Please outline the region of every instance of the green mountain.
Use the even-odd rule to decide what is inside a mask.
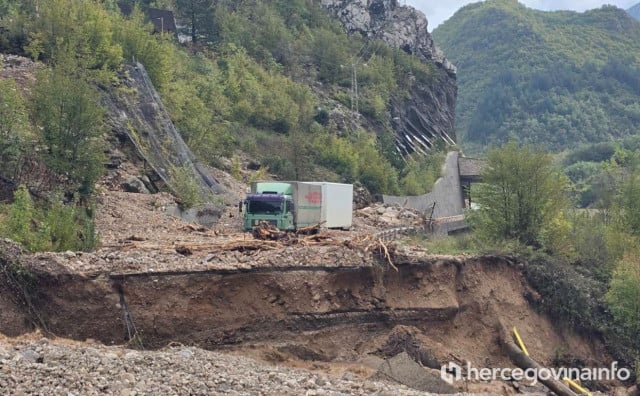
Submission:
[[[488,144],[499,144],[513,137],[522,142],[539,145],[548,149],[557,150],[588,142],[607,141],[637,133],[640,128],[640,24],[621,9],[611,6],[580,13],[566,11],[546,12],[530,9],[514,0],[490,0],[462,7],[454,16],[433,31],[435,41],[458,67],[459,96],[456,121],[459,139],[468,150],[479,150]]]
[[[640,20],[640,3],[638,3],[627,10],[628,13],[636,19]]]

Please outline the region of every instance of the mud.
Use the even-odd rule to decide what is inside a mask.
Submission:
[[[467,360],[482,366],[494,367],[510,363],[498,345],[496,327],[499,319],[510,326],[517,326],[533,354],[539,361],[550,363],[560,350],[571,350],[575,356],[603,361],[608,358],[600,344],[555,327],[547,318],[531,309],[524,297],[528,288],[516,264],[505,258],[474,257],[398,262],[398,271],[373,267],[315,267],[259,268],[248,270],[219,270],[173,273],[102,274],[89,277],[61,269],[44,272],[34,268],[39,284],[35,308],[51,333],[57,336],[78,340],[94,339],[107,344],[127,344],[134,334],[144,348],[158,348],[171,343],[200,346],[209,349],[259,350],[258,355],[268,360],[354,361],[373,354],[383,356],[382,349],[398,326],[406,326],[412,333],[412,342],[428,354],[432,367],[453,359]],[[8,335],[31,331],[31,327],[4,320],[0,324],[0,331]],[[8,313],[20,320],[20,307],[15,305]]]

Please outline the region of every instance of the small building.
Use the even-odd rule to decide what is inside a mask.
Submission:
[[[171,10],[152,8],[143,8],[142,10],[145,16],[145,20],[153,25],[154,28],[153,33],[170,33],[177,36],[178,31],[174,14]],[[117,3],[121,13],[125,16],[130,16],[134,8],[132,4],[121,2]]]
[[[458,159],[458,166],[461,186],[463,193],[465,207],[470,207],[472,203],[471,198],[471,184],[483,181],[482,180],[482,173],[487,165],[486,160],[481,159],[464,157],[460,156]]]
[[[147,18],[154,26],[154,33],[167,33],[177,34],[177,30],[175,18],[173,12],[169,10],[159,9],[153,8],[149,8],[144,12],[146,12]]]

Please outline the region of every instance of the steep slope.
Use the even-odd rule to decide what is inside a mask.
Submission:
[[[508,257],[482,256],[430,256],[417,249],[408,248],[393,253],[397,271],[375,265],[333,265],[330,260],[309,266],[283,267],[276,264],[260,268],[232,265],[224,269],[186,271],[181,266],[167,272],[121,273],[116,267],[126,268],[137,257],[136,252],[126,252],[120,257],[111,256],[111,268],[96,273],[79,270],[73,260],[62,255],[22,255],[18,252],[0,255],[0,266],[22,261],[40,287],[29,308],[12,304],[13,299],[20,301],[20,294],[10,288],[0,290],[0,316],[37,321],[42,329],[80,342],[89,338],[108,344],[124,344],[134,336],[146,349],[178,344],[214,349],[233,349],[244,355],[254,356],[279,364],[315,364],[315,370],[328,371],[349,365],[367,374],[367,360],[376,368],[384,357],[391,357],[405,350],[427,367],[438,369],[452,359],[459,362],[470,361],[475,367],[509,367],[511,363],[499,345],[497,328],[502,325],[516,326],[527,341],[532,357],[551,368],[567,358],[588,367],[603,364],[611,359],[596,336],[580,335],[557,325],[552,318],[535,310],[529,299],[538,295],[529,285],[521,270],[525,264]],[[0,321],[0,331],[21,334],[29,331],[31,326]],[[457,388],[490,384],[456,384]],[[489,394],[501,394],[502,383]],[[0,287],[11,284],[0,276]]]
[[[543,12],[527,8],[514,0],[491,0],[466,6],[433,32],[435,40],[458,66],[459,96],[457,112],[457,124],[460,137],[466,146],[479,148],[487,144],[504,142],[510,135],[525,143],[539,144],[554,151],[584,142],[606,141],[635,133],[640,123],[640,109],[637,105],[640,94],[640,24],[622,10],[609,6],[581,13],[563,11],[555,12]]]
[[[427,29],[428,21],[424,14],[412,7],[400,6],[397,0],[350,1],[346,0],[323,0],[322,5],[332,11],[350,34],[359,34],[366,38],[380,40],[392,47],[401,49],[405,52],[417,56],[421,61],[435,64],[439,71],[437,79],[439,83],[427,85],[423,84],[411,86],[409,94],[402,97],[393,98],[389,106],[395,132],[398,149],[404,154],[416,151],[428,150],[441,139],[448,144],[454,144],[456,138],[454,129],[455,107],[457,90],[456,81],[456,68],[435,44]]]
[[[636,19],[640,20],[640,3],[638,3],[627,10],[628,13]]]

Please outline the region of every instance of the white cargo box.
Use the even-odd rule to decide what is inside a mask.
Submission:
[[[322,187],[322,198],[321,221],[324,221],[323,227],[330,228],[336,228],[349,229],[352,225],[353,201],[353,185],[347,184],[324,182],[301,182],[307,184],[317,185]]]

